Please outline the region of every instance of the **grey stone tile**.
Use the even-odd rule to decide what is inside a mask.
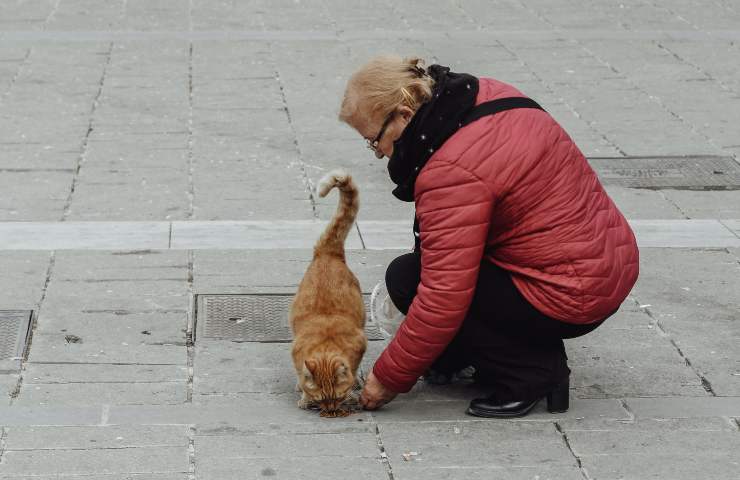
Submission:
[[[66,406],[79,406],[101,404],[126,405],[126,404],[143,405],[176,404],[186,402],[186,383],[184,379],[179,382],[175,381],[151,383],[91,383],[41,384],[25,382],[18,397],[14,403],[18,405],[31,406],[41,405]]]
[[[332,457],[377,458],[379,454],[376,435],[374,431],[361,432],[284,434],[269,432],[253,435],[206,436],[202,437],[196,435],[195,440],[196,453],[206,459],[218,459],[228,463],[235,459],[245,459],[326,457],[327,462]]]
[[[106,169],[83,168],[78,178],[70,209],[69,219],[73,221],[110,220],[123,220],[130,221],[183,219],[187,217],[188,203],[188,172],[184,166],[178,169],[142,168],[110,171]]]
[[[606,185],[605,189],[625,217],[632,219],[683,219],[685,217],[677,207],[666,199],[667,191],[659,191],[643,189],[633,189],[622,187]]]
[[[702,471],[711,476],[720,478],[730,475],[740,457],[738,446],[740,439],[737,434],[727,422],[716,419],[698,420],[697,419],[664,421],[644,420],[631,423],[612,423],[602,422],[572,427],[566,424],[563,428],[573,451],[580,458],[583,465],[590,475],[607,478],[642,478],[646,475],[663,477],[667,475],[673,478],[695,478]],[[709,450],[705,447],[710,444],[715,446]]]
[[[120,346],[131,345],[182,345],[186,341],[187,321],[187,312],[173,313],[154,312],[150,313],[129,313],[122,311],[111,313],[98,312],[87,314],[71,311],[57,311],[52,315],[45,315],[42,322],[37,323],[35,334],[54,335],[63,337],[67,335],[74,335],[80,338],[83,343],[103,345],[107,346],[115,341]]]
[[[188,273],[188,252],[159,250],[123,250],[121,251],[68,251],[56,252],[56,258],[54,270],[55,280],[149,280],[153,281],[162,280],[186,280]]]
[[[321,418],[316,411],[306,411],[297,407],[298,394],[282,395],[248,394],[249,395],[218,396],[214,395],[200,396],[198,403],[178,405],[111,405],[108,423],[122,425],[194,424],[213,428],[222,427],[267,429],[272,425],[303,424],[327,424],[326,419]],[[347,417],[332,419],[331,426],[339,428],[369,421],[369,415],[362,413],[357,413]]]
[[[688,248],[734,247],[739,245],[737,237],[733,235],[718,220],[633,220],[629,222],[637,238],[638,246],[642,248],[653,247]]]
[[[740,302],[736,290],[732,288],[740,274],[736,257],[723,250],[705,251],[662,249],[644,249],[641,253],[641,263],[649,267],[643,269],[633,294],[637,301],[644,305],[658,324],[675,342],[697,371],[704,375],[718,395],[736,395],[740,390],[740,376],[734,375],[740,371],[740,359],[737,348],[738,331],[734,326]]]
[[[0,374],[0,405],[9,405],[11,401],[11,395],[14,395],[18,384],[19,379],[19,375],[11,374]]]
[[[571,387],[575,389],[575,394],[583,398],[614,398],[642,396],[709,396],[702,386],[701,380],[687,364],[676,348],[661,333],[646,313],[624,309],[587,336],[567,341],[570,368],[573,372],[571,376]]]
[[[0,188],[4,192],[0,205],[0,220],[19,222],[23,221],[40,220],[56,221],[62,217],[64,207],[72,182],[72,172],[37,171],[19,172],[6,172],[0,172]]]
[[[55,384],[111,383],[151,383],[174,382],[178,381],[185,382],[187,378],[187,370],[186,366],[168,365],[132,365],[52,364],[38,364],[28,363],[24,370],[24,385]]]
[[[212,370],[205,372],[196,367],[193,383],[193,392],[197,394],[220,394],[243,393],[285,393],[296,392],[296,374],[292,367],[283,369],[269,368],[240,368],[235,371],[231,369]]]
[[[188,449],[184,447],[147,447],[145,448],[82,450],[49,450],[5,451],[3,465],[0,470],[4,475],[13,474],[37,475],[42,474],[57,474],[61,472],[68,474],[90,474],[137,473],[158,473],[179,472],[186,473],[188,469]]]
[[[10,427],[6,428],[6,442],[7,448],[17,451],[26,450],[50,450],[75,449],[88,450],[145,447],[187,447],[189,442],[188,435],[188,426],[117,426],[48,426]]]
[[[339,457],[320,457],[310,458],[306,457],[290,458],[245,458],[233,459],[227,463],[221,462],[217,459],[207,459],[200,464],[198,471],[199,477],[205,480],[226,480],[249,477],[258,478],[265,476],[275,476],[301,480],[310,480],[322,476],[333,478],[343,477],[349,472],[362,478],[382,479],[387,477],[386,470],[383,464],[376,458],[363,457],[359,458],[337,456]]]
[[[8,252],[0,252],[0,271],[4,272],[0,278],[0,303],[2,309],[35,309],[41,297],[45,282],[50,261],[50,253],[44,252],[6,251]]]
[[[537,479],[560,480],[579,480],[584,477],[577,466],[550,465],[544,466],[488,467],[429,467],[420,462],[415,466],[394,469],[394,477],[401,480],[412,479],[447,480],[486,480],[492,478],[503,480],[528,480]],[[415,459],[420,457],[409,457]]]
[[[705,398],[691,397],[682,397],[680,398],[640,398],[626,399],[627,405],[637,418],[655,418],[660,419],[700,417],[713,417],[722,416],[735,417],[740,415],[740,399],[736,397],[709,397]]]
[[[96,474],[95,477],[105,480],[134,480],[138,479],[147,480],[186,480],[190,478],[189,473],[146,473],[142,474],[134,473],[127,473],[125,474]],[[66,475],[62,476],[56,475],[33,475],[34,480],[58,480],[62,478],[72,480],[89,480],[90,474],[82,474],[80,475]],[[3,476],[3,480],[26,480],[30,477],[24,475]]]
[[[462,423],[454,422],[416,424],[398,424],[392,425],[380,424],[380,435],[394,471],[414,471],[417,465],[421,465],[425,468],[436,467],[509,467],[538,466],[544,463],[554,466],[573,466],[576,462],[553,424],[519,422],[515,423],[482,421]],[[418,452],[408,461],[404,461],[403,453]]]
[[[187,353],[185,345],[171,344],[153,345],[128,343],[114,340],[96,342],[82,338],[82,343],[70,343],[65,337],[69,334],[61,333],[56,335],[42,334],[34,335],[29,358],[29,362],[44,363],[96,363],[119,364],[149,364],[184,365],[187,361]]]
[[[0,407],[0,423],[6,427],[39,425],[40,426],[76,426],[87,425],[94,426],[100,423],[102,416],[102,407],[98,406],[66,407],[68,406],[56,407],[53,409],[46,407],[39,407],[19,406],[15,405],[11,407]]]
[[[662,193],[690,218],[734,219],[740,218],[740,191],[698,191],[676,190],[665,190]]]
[[[124,223],[108,222],[48,222],[11,222],[0,225],[2,236],[2,248],[8,250],[47,250],[70,249],[128,250],[147,249],[167,249],[169,242],[169,224],[164,222],[128,222]]]

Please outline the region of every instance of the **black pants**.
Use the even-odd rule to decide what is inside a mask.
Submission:
[[[570,324],[545,316],[525,300],[513,283],[509,273],[484,259],[481,267],[473,301],[460,330],[432,367],[436,371],[450,373],[472,365],[476,370],[476,380],[490,388],[497,399],[503,402],[521,400],[528,401],[543,397],[559,382],[570,374],[563,339],[581,336],[595,329],[601,322],[585,325]],[[386,271],[386,284],[391,300],[401,312],[407,313],[418,288],[421,271],[420,254],[415,252],[396,257]]]

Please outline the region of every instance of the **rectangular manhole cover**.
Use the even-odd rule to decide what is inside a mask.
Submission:
[[[249,342],[292,342],[292,334],[289,324],[289,310],[294,294],[267,294],[219,295],[203,294],[197,296],[196,317],[197,337]],[[368,340],[381,340],[385,338],[379,328],[368,321],[365,328]],[[364,295],[366,313],[368,309],[369,295]]]
[[[20,370],[27,343],[32,312],[23,310],[0,310],[0,372],[12,372]]]
[[[613,158],[594,157],[587,159],[604,184],[621,186],[631,188],[658,189],[724,190],[740,190],[740,165],[732,157],[718,156],[689,156],[685,157],[667,156],[665,157],[619,157]]]

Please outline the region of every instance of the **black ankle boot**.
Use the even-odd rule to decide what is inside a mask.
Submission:
[[[500,402],[495,399],[495,395],[490,397],[477,399],[472,400],[466,413],[473,416],[491,418],[507,418],[524,416],[531,411],[540,399],[536,399],[532,401],[522,401]],[[547,408],[550,413],[561,413],[567,411],[569,407],[569,379],[567,378],[555,386],[546,396],[547,400]]]

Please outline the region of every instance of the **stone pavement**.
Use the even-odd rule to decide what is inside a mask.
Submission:
[[[0,371],[0,479],[101,479],[362,478],[385,479],[740,479],[740,126],[740,4],[726,0],[503,0],[393,1],[281,0],[227,1],[207,0],[0,0],[0,310],[33,310],[32,339],[21,367]],[[297,409],[287,343],[237,342],[196,335],[195,294],[293,293],[310,258],[310,244],[335,207],[336,196],[318,202],[312,186],[327,170],[341,165],[353,173],[361,189],[362,208],[348,257],[367,294],[383,276],[387,263],[409,245],[410,206],[392,200],[384,162],[374,160],[359,137],[335,119],[347,75],[368,57],[385,51],[419,55],[457,69],[510,82],[541,103],[563,125],[599,169],[609,192],[635,226],[641,245],[641,279],[621,311],[593,334],[567,342],[573,374],[570,412],[551,416],[541,405],[527,418],[507,421],[480,421],[463,414],[467,401],[480,393],[467,384],[436,388],[421,383],[382,410],[331,420]],[[674,166],[645,168],[652,157],[676,157],[687,166],[723,162],[701,178]],[[368,370],[386,342],[373,341],[362,368]],[[649,188],[629,187],[638,178]]]

